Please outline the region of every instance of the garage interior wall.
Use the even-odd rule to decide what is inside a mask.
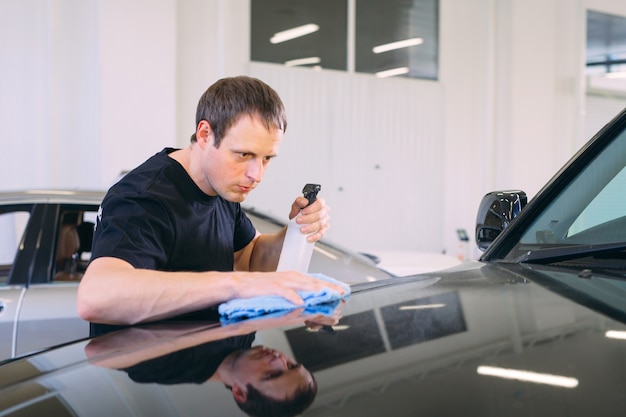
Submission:
[[[523,189],[532,197],[590,136],[585,116],[592,113],[594,125],[605,123],[626,103],[625,98],[599,94],[587,101],[584,71],[585,14],[586,8],[626,16],[626,3],[621,0],[440,0],[440,78],[437,82],[401,78],[379,79],[363,74],[309,70],[249,62],[249,0],[0,0],[0,122],[3,151],[0,155],[0,189],[43,188],[107,188],[119,175],[166,146],[186,146],[194,129],[195,107],[200,94],[217,78],[245,73],[264,79],[281,94],[288,109],[289,125],[280,157],[273,161],[259,189],[245,203],[283,218],[305,181],[321,182],[323,195],[333,210],[329,239],[356,250],[419,250],[464,255],[455,230],[464,228],[472,237],[478,201],[486,192],[497,189]],[[470,258],[480,254],[471,248]]]

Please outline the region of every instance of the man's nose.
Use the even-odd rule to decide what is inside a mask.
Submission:
[[[257,183],[261,182],[262,177],[264,172],[264,166],[261,160],[253,159],[248,165],[247,172],[247,176],[255,182]]]
[[[286,357],[282,354],[279,352],[274,352],[274,353],[271,357],[271,364],[277,369],[285,370],[288,369],[288,361]]]

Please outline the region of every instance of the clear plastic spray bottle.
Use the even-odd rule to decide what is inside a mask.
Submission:
[[[308,271],[314,244],[307,241],[307,236],[300,231],[301,225],[296,222],[296,218],[301,215],[300,213],[288,222],[286,235],[283,244],[277,268],[277,271],[295,270],[304,273]],[[302,190],[304,197],[308,199],[309,203],[307,206],[313,203],[317,199],[317,194],[320,190],[321,186],[317,184],[306,184]]]

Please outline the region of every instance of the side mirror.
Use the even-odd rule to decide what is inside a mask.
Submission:
[[[477,245],[480,250],[484,251],[521,211],[525,206],[527,202],[527,196],[524,191],[516,190],[511,191],[501,191],[491,192],[485,195],[482,200],[479,207],[476,222],[476,232],[475,236]]]

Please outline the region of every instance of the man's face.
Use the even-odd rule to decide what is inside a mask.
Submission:
[[[227,132],[217,149],[213,144],[213,134],[211,130],[206,143],[202,149],[201,172],[199,180],[199,185],[207,195],[218,195],[231,202],[243,202],[248,194],[260,182],[271,159],[277,156],[283,134],[282,130],[272,127],[268,130],[258,117],[242,116]]]
[[[233,361],[231,372],[237,385],[242,388],[250,384],[265,395],[278,400],[289,398],[300,388],[313,384],[313,378],[309,371],[301,365],[296,363],[281,352],[262,346],[258,346],[244,351]]]

